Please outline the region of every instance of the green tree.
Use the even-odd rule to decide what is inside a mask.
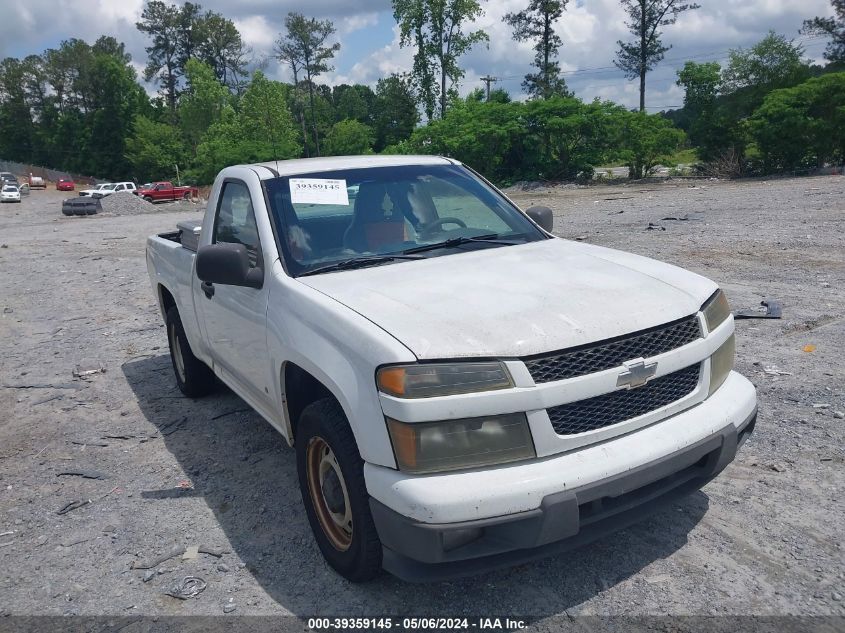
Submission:
[[[135,71],[121,59],[109,54],[96,54],[94,58],[91,75],[91,93],[92,110],[90,114],[90,137],[87,145],[84,149],[89,157],[88,166],[91,173],[115,179],[124,178],[131,166],[125,155],[125,140],[130,136],[133,120],[146,96],[136,79]]]
[[[387,146],[396,144],[410,137],[420,119],[417,109],[412,87],[407,76],[394,74],[378,80],[375,93],[374,114],[375,127],[376,131],[375,149],[380,152]]]
[[[835,15],[827,17],[816,17],[811,20],[804,21],[802,33],[829,37],[831,41],[827,45],[824,56],[830,63],[845,63],[845,0],[830,0]]]
[[[522,85],[530,97],[547,99],[553,96],[570,96],[565,81],[560,74],[560,67],[556,57],[563,40],[554,31],[555,23],[560,19],[569,0],[530,0],[528,8],[516,13],[509,13],[504,16],[504,21],[513,28],[513,38],[517,41],[536,41],[534,62],[537,72],[526,74]]]
[[[766,37],[749,49],[738,48],[730,51],[728,65],[725,70],[723,78],[727,91],[731,92],[746,88],[753,88],[760,92],[768,92],[774,89],[796,85],[809,78],[809,67],[803,60],[804,50],[802,46],[770,30]]]
[[[506,90],[499,88],[491,90],[490,94],[488,98],[484,89],[477,87],[467,95],[467,100],[471,101],[482,102],[510,103],[512,100],[509,93]]]
[[[25,65],[17,58],[6,58],[0,64],[0,150],[4,157],[25,162],[31,162],[35,149],[33,143],[35,136],[35,128],[25,89]]]
[[[340,48],[339,42],[326,46],[326,40],[336,32],[333,25],[329,20],[323,21],[306,17],[300,13],[289,12],[285,20],[286,35],[278,40],[276,47],[277,57],[290,65],[294,75],[294,85],[299,86],[299,74],[302,73],[307,84],[313,136],[316,153],[319,157],[320,151],[319,137],[315,110],[315,78],[333,69],[328,63]]]
[[[629,169],[629,178],[634,179],[639,179],[648,175],[655,166],[662,162],[666,162],[684,141],[684,135],[682,131],[674,127],[671,122],[659,115],[650,115],[642,112],[628,113],[622,135],[621,144],[622,150],[620,154]]]
[[[211,125],[220,120],[223,110],[230,101],[230,93],[216,76],[214,70],[206,64],[195,59],[187,61],[186,69],[187,87],[180,100],[178,111],[181,129],[191,149],[195,151],[201,140]]]
[[[235,92],[240,93],[245,84],[248,49],[242,39],[241,35],[232,21],[215,12],[208,11],[195,20],[191,37],[195,40],[195,56],[212,68],[217,79]],[[188,59],[184,65],[187,67]]]
[[[136,23],[136,28],[150,37],[153,41],[145,49],[149,58],[144,73],[145,80],[150,81],[155,80],[160,84],[171,114],[175,116],[177,102],[179,91],[179,82],[182,72],[184,34],[185,30],[182,12],[179,8],[159,0],[149,0],[142,12],[140,21]]]
[[[177,25],[177,66],[184,71],[188,60],[199,57],[199,47],[205,34],[201,24],[203,18],[201,5],[186,0],[182,5],[175,20]]]
[[[706,163],[711,163],[730,155],[741,159],[745,151],[745,138],[744,129],[738,120],[728,114],[722,102],[723,84],[720,65],[716,62],[699,63],[688,61],[678,73],[677,85],[685,89],[684,112],[689,121],[688,132],[691,143],[696,146],[699,158]]]
[[[225,106],[218,121],[211,125],[197,149],[197,154],[192,174],[200,182],[211,182],[223,167],[234,164],[286,159],[298,157],[302,150],[294,122],[286,103],[288,87],[281,83],[268,80],[261,72],[256,72],[241,98],[237,112],[232,106]]]
[[[797,86],[773,91],[765,97],[762,105],[754,113],[751,119],[751,130],[763,159],[763,167],[766,172],[789,171],[803,168],[821,166],[829,162],[840,163],[845,162],[845,72],[827,74],[813,78]]]
[[[570,179],[591,177],[594,167],[606,161],[619,145],[619,136],[623,117],[628,113],[620,106],[608,102],[594,101],[586,104],[575,98],[556,97],[551,99],[530,101],[526,105],[527,126],[529,133],[524,142],[530,145],[526,155],[532,158],[530,163],[538,177],[545,179]],[[530,147],[536,147],[538,151],[532,151]]]
[[[325,148],[326,154],[331,156],[371,154],[375,137],[372,129],[359,121],[352,119],[345,119],[333,125],[325,140]]]
[[[341,84],[333,88],[331,92],[331,100],[334,106],[334,117],[336,122],[348,119],[353,119],[368,124],[372,122],[374,102],[376,98],[374,92],[368,86],[356,84],[356,85]]]
[[[393,0],[393,10],[400,29],[400,43],[402,47],[411,46],[415,48],[412,76],[427,118],[431,120],[434,116],[435,104],[439,101],[439,114],[441,118],[445,115],[449,88],[455,87],[464,74],[458,63],[459,59],[476,44],[490,39],[483,30],[464,32],[464,24],[480,17],[484,13],[478,0]],[[435,71],[439,76],[439,86],[435,81]]]
[[[549,99],[510,103],[482,102],[475,99],[456,100],[445,117],[416,130],[408,142],[401,145],[402,152],[451,156],[468,164],[496,181],[507,182],[517,179],[569,179],[590,177],[595,166],[610,158],[619,146],[626,111],[619,105],[597,101],[587,104],[573,97],[553,97]]]
[[[456,99],[443,118],[434,120],[424,127],[417,129],[404,147],[406,152],[450,156],[467,164],[493,179],[502,180],[510,175],[510,164],[517,162],[512,157],[521,136],[525,131],[518,114],[524,109],[523,104],[484,103],[473,100]]]
[[[646,75],[663,59],[665,54],[672,47],[663,45],[661,28],[675,23],[679,15],[689,10],[698,9],[700,5],[693,3],[683,3],[679,0],[621,0],[622,5],[628,15],[627,27],[635,39],[631,42],[618,41],[619,48],[614,63],[620,70],[624,71],[628,79],[639,79],[639,91],[640,97],[639,110],[644,113],[645,105]]]
[[[721,67],[719,63],[715,62],[700,63],[687,61],[684,66],[678,73],[677,85],[683,88],[685,92],[684,101],[684,107],[690,110],[691,115],[695,118],[703,111],[713,109],[722,90]]]
[[[171,179],[176,173],[176,164],[185,167],[186,149],[178,129],[170,124],[154,121],[142,115],[137,115],[133,123],[133,134],[126,142],[126,157],[132,165],[134,175],[141,181]]]

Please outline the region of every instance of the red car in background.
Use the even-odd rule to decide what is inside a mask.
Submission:
[[[75,184],[73,180],[67,179],[59,179],[56,184],[56,189],[60,191],[73,191],[75,188]]]

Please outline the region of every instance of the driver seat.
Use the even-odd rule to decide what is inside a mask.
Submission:
[[[395,208],[384,184],[377,182],[365,182],[360,184],[355,201],[353,218],[344,235],[344,247],[359,252],[374,252],[389,244],[400,244],[405,241],[405,216]],[[385,199],[391,208],[390,212],[385,210]]]

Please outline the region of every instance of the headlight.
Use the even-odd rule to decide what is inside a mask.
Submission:
[[[510,375],[502,362],[468,362],[449,364],[420,364],[384,367],[378,370],[376,377],[378,387],[381,392],[400,398],[419,398],[450,395],[510,388],[513,384]]]
[[[387,422],[398,466],[404,472],[420,474],[510,462],[535,457],[536,455],[526,416],[520,413],[486,417],[423,423],[403,423],[387,417]]]
[[[702,308],[709,332],[711,332],[728,318],[731,313],[727,299],[722,290],[718,290],[707,301]]]
[[[732,333],[729,338],[722,344],[710,358],[710,384],[708,396],[711,395],[724,383],[733,367],[735,358],[735,337]]]

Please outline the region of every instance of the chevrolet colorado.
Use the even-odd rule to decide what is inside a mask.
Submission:
[[[292,160],[225,168],[215,180],[203,223],[181,223],[178,230],[148,238],[147,268],[166,326],[176,382],[186,397],[206,395],[219,378],[275,427],[295,449],[301,495],[316,542],[328,563],[348,580],[367,581],[383,568],[406,580],[431,580],[461,576],[554,554],[625,526],[668,501],[700,488],[730,463],[755,426],[757,407],[754,385],[734,371],[734,321],[723,292],[708,278],[646,258],[553,236],[551,210],[538,206],[523,212],[477,173],[455,161],[441,157],[373,156]]]

